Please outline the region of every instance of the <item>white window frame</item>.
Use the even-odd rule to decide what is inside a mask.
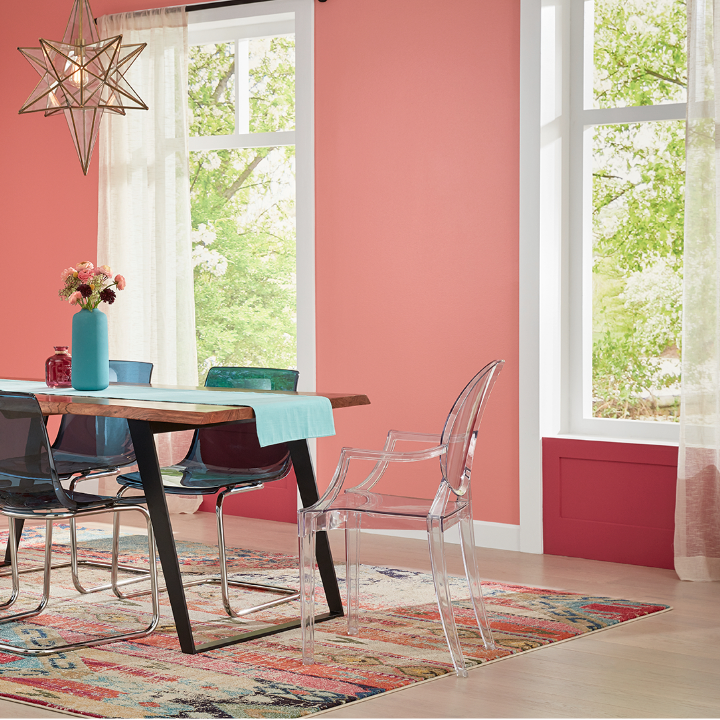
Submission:
[[[678,445],[680,424],[591,418],[589,405],[591,374],[591,288],[582,280],[592,258],[589,235],[583,240],[583,207],[591,196],[590,173],[583,177],[583,154],[589,152],[587,138],[596,124],[685,119],[685,103],[630,108],[592,109],[584,95],[584,0],[521,0],[520,63],[519,367],[520,551],[542,552],[542,437],[562,437],[636,443]]]
[[[269,0],[263,2],[195,10],[188,13],[188,37],[190,45],[241,40],[247,38],[295,32],[295,103],[296,123],[295,130],[266,133],[250,133],[211,137],[190,137],[189,151],[295,145],[296,189],[296,248],[297,360],[300,391],[313,392],[316,388],[315,262],[314,127],[314,0]]]

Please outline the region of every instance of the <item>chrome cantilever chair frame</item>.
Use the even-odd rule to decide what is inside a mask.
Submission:
[[[219,584],[221,588],[221,596],[224,609],[229,617],[238,618],[300,598],[300,593],[292,588],[230,579],[228,574],[223,516],[223,501],[228,496],[263,489],[264,485],[260,483],[255,485],[230,488],[218,492],[215,507],[220,570],[220,576],[183,580],[183,588],[207,584]],[[284,597],[237,611],[232,608],[230,601],[229,587],[234,587],[283,595]],[[130,599],[150,594],[149,589],[125,594],[118,589],[124,582],[120,580],[113,589],[118,598]],[[113,562],[117,557],[118,549],[119,519],[114,517],[113,537]],[[130,486],[124,486],[118,492],[117,497],[122,497]],[[159,592],[165,591],[167,587],[159,586]],[[118,575],[113,569],[113,579]],[[133,578],[130,582],[138,582]],[[131,584],[127,580],[124,584]]]
[[[149,571],[125,564],[119,563],[119,550],[117,533],[119,533],[119,516],[115,515],[113,519],[113,549],[111,562],[80,559],[78,553],[77,529],[75,516],[69,516],[70,536],[70,561],[50,565],[51,570],[70,568],[73,585],[80,594],[89,594],[109,590],[113,590],[150,579]],[[8,537],[8,543],[6,551],[6,561],[0,565],[10,565],[9,569],[0,571],[0,577],[46,571],[46,565],[15,570],[12,558],[12,537],[16,538],[15,545],[17,549],[25,520],[38,518],[34,517],[17,516]],[[79,566],[111,570],[111,582],[87,588],[82,585],[79,575]],[[72,477],[68,489],[73,492],[78,482],[103,476],[115,476],[118,469]],[[139,576],[140,577],[118,579],[119,570]],[[150,590],[142,594],[152,594]]]
[[[455,622],[445,559],[444,532],[459,524],[462,555],[474,613],[484,647],[489,651],[495,647],[483,600],[479,572],[475,556],[470,481],[478,429],[487,400],[504,361],[498,360],[487,365],[468,384],[453,405],[441,435],[390,430],[383,451],[343,448],[333,479],[328,489],[316,504],[298,511],[298,529],[300,549],[303,664],[313,664],[314,653],[315,536],[318,532],[345,528],[348,635],[357,635],[359,631],[359,551],[361,526],[367,529],[397,528],[410,529],[423,527],[427,532],[433,578],[440,617],[457,676],[466,677],[468,668],[461,649]],[[393,462],[410,463],[434,459],[440,459],[441,480],[434,499],[412,498],[379,493],[373,490]],[[343,487],[352,460],[363,460],[375,463],[368,476],[356,486]],[[395,450],[397,442],[425,443],[431,446],[418,451],[400,452]]]
[[[44,575],[42,597],[36,608],[4,616],[0,620],[1,625],[36,616],[45,609],[49,601],[52,564],[52,530],[54,521],[101,513],[134,510],[143,513],[147,522],[149,568],[148,575],[151,583],[152,617],[149,625],[144,629],[128,633],[120,633],[73,643],[59,643],[50,647],[30,648],[0,641],[0,651],[29,656],[44,656],[75,649],[116,642],[145,636],[153,632],[159,621],[159,609],[154,538],[149,514],[143,506],[104,496],[69,493],[63,488],[56,470],[50,445],[39,404],[34,396],[26,393],[0,392],[0,423],[26,422],[28,426],[16,425],[9,429],[0,446],[0,513],[8,518],[10,527],[9,542],[11,561],[12,592],[9,600],[0,604],[0,608],[10,608],[20,596],[20,574],[17,544],[11,540],[17,536],[16,522],[28,520],[43,520],[45,524],[45,536]],[[114,576],[112,583],[92,589],[94,592],[114,589],[118,579]]]
[[[148,575],[151,583],[152,609],[151,623],[144,629],[128,633],[120,633],[84,641],[57,644],[47,648],[33,648],[23,647],[0,641],[0,652],[7,652],[27,656],[46,656],[77,649],[96,646],[144,637],[152,633],[158,625],[160,619],[154,542],[149,514],[145,508],[140,506],[116,506],[111,508],[101,509],[93,508],[66,513],[53,513],[52,517],[45,520],[46,530],[44,570],[42,599],[36,608],[0,618],[0,625],[25,619],[39,615],[47,606],[50,595],[51,570],[56,567],[51,564],[52,550],[52,528],[54,520],[75,518],[84,515],[95,515],[106,512],[139,511],[145,515],[148,531],[149,559],[150,569]],[[18,547],[12,542],[10,548],[11,557],[12,595],[7,602],[0,604],[0,609],[12,606],[20,595],[19,575],[23,572],[18,569]],[[15,524],[16,520],[39,519],[37,515],[30,518],[26,515],[3,510],[2,512],[9,520],[11,534],[15,533]],[[113,582],[92,589],[92,593],[102,590],[113,590],[118,584],[114,576]],[[67,563],[60,566],[65,567],[71,564]]]
[[[290,471],[291,465],[287,448],[284,461],[276,457],[273,461],[276,469],[273,473],[261,473],[262,479],[254,479],[237,466],[234,475],[232,467],[215,473],[213,480],[193,485],[192,467],[202,455],[201,448],[203,438],[214,432],[211,428],[204,431],[196,430],[190,449],[185,459],[168,470],[183,474],[181,482],[189,484],[166,486],[166,492],[177,494],[217,494],[215,509],[220,570],[219,577],[208,577],[183,580],[184,588],[204,584],[220,584],[223,608],[229,617],[239,618],[255,612],[298,599],[301,594],[296,590],[288,587],[229,579],[228,575],[223,513],[223,503],[228,496],[262,489],[265,483],[285,478]],[[210,369],[206,381],[207,387],[232,387],[251,390],[296,390],[298,375],[297,371],[270,368],[215,367]],[[242,588],[281,595],[283,597],[236,611],[231,605],[229,587]],[[118,498],[131,487],[141,490],[142,484],[138,474],[118,476],[118,482],[123,486],[118,493]],[[121,598],[132,598],[147,594],[148,591],[125,593],[116,589],[116,595]],[[246,427],[255,421],[243,423]]]

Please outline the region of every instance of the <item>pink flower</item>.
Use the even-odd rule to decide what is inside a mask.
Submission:
[[[83,298],[82,294],[78,291],[77,291],[73,293],[68,297],[68,300],[71,305],[75,305],[79,303],[78,302],[82,300]]]
[[[126,286],[126,281],[124,277],[123,276],[119,274],[115,276],[114,280],[117,286],[118,290],[124,290]]]
[[[96,275],[103,275],[107,278],[111,278],[112,274],[110,269],[108,265],[103,265],[94,269],[93,273]]]
[[[67,268],[61,272],[61,280],[64,281],[69,277],[75,274],[75,269],[73,268]]]
[[[77,264],[75,269],[79,272],[82,271],[88,271],[93,270],[94,266],[91,262],[87,261],[84,261]]]
[[[94,274],[92,270],[80,270],[78,271],[78,275],[79,279],[83,282],[86,282],[92,278]]]

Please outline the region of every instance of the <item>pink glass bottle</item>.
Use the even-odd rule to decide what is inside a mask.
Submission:
[[[71,387],[71,356],[68,352],[68,346],[54,346],[55,354],[47,359],[46,364],[46,384],[50,387]]]

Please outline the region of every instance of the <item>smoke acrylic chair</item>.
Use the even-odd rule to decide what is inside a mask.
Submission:
[[[70,479],[70,489],[74,490],[79,482],[104,476],[116,474],[121,467],[131,465],[136,461],[127,419],[66,414],[62,417],[56,438],[52,445],[55,467],[62,482]],[[153,369],[153,363],[136,361],[109,360],[110,380],[114,382],[140,384],[146,385],[150,383]],[[81,593],[93,592],[109,589],[109,584],[87,589],[80,583],[78,565],[111,569],[111,563],[83,560],[77,560],[77,536],[75,519],[70,519],[71,569],[74,586]],[[147,573],[131,566],[119,565],[119,569],[141,576],[136,581],[147,579]],[[10,535],[19,546],[23,524],[22,518],[15,522],[15,534]],[[4,562],[0,565],[10,565],[10,541],[8,541]],[[26,568],[22,572],[40,571],[44,568]],[[64,564],[54,565],[55,570],[68,565]],[[4,571],[1,575],[10,574]]]
[[[382,451],[343,448],[330,487],[315,505],[298,511],[301,566],[301,603],[303,664],[314,663],[315,538],[317,533],[345,527],[348,635],[359,634],[359,585],[358,564],[360,529],[423,529],[427,531],[432,571],[440,617],[456,673],[461,677],[467,676],[467,668],[460,645],[451,601],[444,550],[444,531],[459,524],[462,554],[474,612],[484,645],[488,650],[495,647],[483,602],[479,573],[475,557],[470,482],[478,429],[490,392],[505,361],[496,360],[485,367],[469,382],[453,405],[440,436],[391,430]],[[434,499],[421,499],[377,492],[373,490],[392,462],[410,463],[428,460],[439,457],[440,483]],[[357,485],[344,487],[351,460],[364,460],[376,463],[369,475]],[[395,451],[398,441],[422,443],[428,447],[408,452]]]
[[[36,608],[0,617],[0,624],[15,622],[39,615],[48,604],[50,593],[52,538],[53,521],[107,512],[138,511],[144,515],[147,523],[149,562],[153,614],[150,624],[144,629],[71,643],[59,643],[49,647],[24,647],[0,641],[0,651],[21,655],[44,656],[76,649],[137,638],[150,634],[158,624],[159,614],[154,539],[148,511],[142,506],[128,500],[77,492],[63,487],[56,467],[43,416],[38,401],[33,395],[25,393],[0,392],[0,513],[9,519],[10,537],[14,537],[16,522],[30,519],[46,521],[44,575],[41,600]],[[10,542],[12,586],[12,594],[7,602],[0,604],[0,608],[8,608],[15,603],[20,593],[17,544]]]
[[[170,494],[195,495],[209,495],[217,493],[216,508],[220,577],[189,580],[184,583],[186,587],[208,583],[220,583],[223,606],[229,616],[235,618],[244,616],[253,612],[298,599],[299,593],[291,588],[251,583],[228,579],[223,513],[223,501],[230,495],[261,489],[268,483],[286,477],[291,469],[290,450],[285,443],[260,448],[254,419],[222,426],[196,429],[189,451],[185,458],[175,465],[161,469],[165,493]],[[228,387],[253,390],[296,391],[299,374],[296,370],[243,367],[214,367],[208,372],[205,387]],[[229,586],[247,588],[279,594],[283,597],[252,607],[236,611],[230,604]],[[122,486],[119,495],[129,488],[143,489],[139,473],[119,475],[117,480]],[[117,591],[118,597],[135,597],[144,593],[123,594]]]

